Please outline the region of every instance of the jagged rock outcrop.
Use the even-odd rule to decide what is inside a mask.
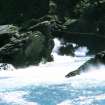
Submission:
[[[105,64],[105,51],[103,51],[99,53],[95,55],[96,56],[92,58],[85,63],[76,70],[73,71],[67,74],[65,77],[69,78],[70,77],[77,76],[75,75],[80,75],[82,73],[80,72],[85,72],[90,65],[94,66],[93,65],[101,64]]]
[[[24,33],[20,33],[18,29],[18,27],[11,25],[2,25],[4,26],[0,26],[0,42],[1,40],[0,49],[0,62],[3,63],[8,63],[12,64],[16,67],[24,67],[29,65],[38,64],[41,60],[43,58],[47,61],[49,61],[51,58],[51,51],[53,47],[49,42],[49,44],[49,46],[45,44],[48,43],[50,39],[51,42],[51,39],[47,38],[49,36],[44,35],[42,32],[38,31],[29,31]]]

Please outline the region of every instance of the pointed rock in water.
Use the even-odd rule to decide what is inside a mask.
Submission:
[[[11,25],[1,25],[0,28],[0,47],[1,47],[6,44],[10,42],[12,40],[17,37],[19,37],[18,29],[19,31],[18,27]]]
[[[65,77],[69,78],[70,77],[77,76],[75,75],[80,75],[80,70],[77,70],[73,71],[67,74]]]
[[[75,75],[80,75],[82,73],[80,72],[85,72],[89,66],[90,65],[95,64],[95,62],[96,62],[94,58],[92,58],[89,60],[81,66],[76,70],[73,71],[67,74],[65,77],[69,78],[70,77],[77,76]]]
[[[102,63],[100,64],[105,64],[105,51],[103,51],[101,52],[97,54],[96,54],[94,58],[92,58],[85,63],[76,70],[69,73],[64,77],[68,77],[66,78],[72,77],[78,75],[82,74],[80,73],[83,72],[87,71],[87,68],[91,65],[96,65]]]

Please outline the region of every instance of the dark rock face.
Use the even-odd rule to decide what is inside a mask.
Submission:
[[[89,5],[85,2],[81,0],[0,0],[0,25],[1,23],[0,30],[0,62],[3,63],[10,63],[14,65],[16,67],[22,67],[34,64],[38,64],[41,60],[43,57],[46,61],[50,61],[52,60],[51,53],[52,49],[54,46],[53,37],[63,38],[67,44],[69,42],[71,43],[75,43],[80,46],[87,46],[91,52],[95,54],[105,49],[105,35],[104,37],[105,29],[104,31],[105,23],[105,16],[104,11],[105,3],[103,2],[101,3],[97,1],[93,1],[93,3],[89,0]],[[62,56],[65,52],[68,56],[71,53],[73,56],[74,48],[70,45],[65,46],[67,47],[63,46],[60,50]],[[84,12],[76,13],[77,9],[76,6],[81,6],[81,2],[85,6],[78,9],[83,11]],[[5,24],[14,24],[12,25],[3,25]],[[77,73],[72,74],[73,75]]]
[[[18,28],[14,26],[10,25],[2,25],[4,26],[0,26],[0,47],[1,47],[10,41],[12,36],[17,36],[18,34]],[[16,33],[16,34],[15,35],[15,33]]]
[[[61,21],[65,21],[65,17],[73,16],[74,15],[73,11],[76,5],[80,0],[51,0],[54,1],[56,3],[57,9],[56,7],[56,12],[58,16]]]
[[[70,45],[60,47],[59,52],[60,55],[69,55],[74,56],[74,49],[75,49],[72,44]]]
[[[46,47],[46,43],[49,41],[48,37],[46,41],[46,37],[47,36],[42,33],[43,32],[37,31],[31,31],[23,33],[21,33],[18,31],[18,27],[11,25],[2,25],[4,26],[0,26],[1,27],[0,36],[1,45],[0,46],[0,62],[3,63],[8,63],[12,64],[16,67],[24,67],[29,65],[38,64],[41,60],[42,58],[46,59],[47,62],[49,58],[50,60],[51,55],[52,45],[51,46],[49,42],[50,47],[47,46]],[[47,47],[47,49],[45,48]],[[44,50],[44,54],[43,52]],[[51,42],[51,39],[50,40]]]
[[[96,61],[101,63],[105,64],[105,51],[101,51],[100,53],[96,54],[95,59]]]
[[[39,18],[43,16],[48,13],[49,7],[49,1],[47,0],[0,0],[0,24],[5,24],[18,23],[18,24],[24,21],[26,21],[32,18]]]
[[[43,56],[42,54],[41,56],[41,53],[43,50],[45,46],[44,44],[45,42],[45,37],[41,32],[38,31],[34,32],[29,32],[24,34],[28,34],[27,35],[26,43],[23,44],[19,50],[15,56],[14,54],[14,59],[16,67],[17,66],[27,66],[37,64],[40,62]]]
[[[87,6],[87,7],[83,9],[82,13],[79,18],[78,18],[76,22],[72,23],[69,28],[70,28],[71,31],[87,33],[96,33],[97,32],[97,28],[100,28],[96,25],[98,25],[100,20],[104,22],[104,20],[103,20],[105,15],[104,10],[105,12],[105,8],[103,7],[105,7],[105,3],[104,2],[102,3],[97,4],[99,3],[95,4],[97,5],[91,4],[89,5],[91,6]],[[72,28],[70,27],[73,26]]]

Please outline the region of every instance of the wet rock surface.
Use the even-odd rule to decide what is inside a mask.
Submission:
[[[101,58],[102,52],[100,56],[99,52],[101,52],[105,50],[105,18],[105,12],[104,14],[105,8],[105,3],[103,0],[95,1],[90,1],[86,2],[81,0],[49,0],[22,0],[24,1],[16,0],[1,0],[0,3],[0,62],[3,63],[8,63],[12,64],[16,67],[24,67],[30,65],[37,64],[42,60],[40,59],[45,59],[45,61],[52,61],[53,59],[51,55],[52,50],[54,46],[53,38],[57,38],[62,39],[65,41],[66,46],[62,46],[60,50],[59,54],[63,55],[65,55],[63,54],[75,56],[74,55],[75,48],[71,45],[66,44],[69,43],[75,43],[79,46],[77,47],[84,46],[88,47],[89,51],[91,51],[87,54],[94,54],[96,55],[94,59],[96,60],[96,58],[101,59],[103,63],[104,61],[103,57],[102,56]],[[75,72],[73,75],[76,74]]]
[[[105,51],[103,51],[99,53],[95,55],[96,56],[92,58],[86,62],[76,70],[73,71],[67,74],[65,77],[69,78],[70,77],[77,76],[75,75],[80,75],[82,71],[83,72],[87,71],[87,68],[90,66],[95,66],[96,65],[97,66],[99,64],[105,64]]]
[[[18,27],[11,25],[3,25],[2,27],[1,25],[0,41],[1,39],[0,52],[0,62],[3,63],[8,63],[12,64],[16,67],[24,67],[29,65],[38,64],[40,62],[42,58],[49,59],[48,57],[50,57],[51,51],[47,51],[49,50],[52,50],[53,47],[51,45],[51,48],[47,49],[45,48],[47,47],[46,44],[49,40],[48,38],[46,41],[46,37],[42,32],[38,31],[29,31],[24,33],[20,33],[17,29],[18,29]],[[44,50],[44,54],[43,52]]]

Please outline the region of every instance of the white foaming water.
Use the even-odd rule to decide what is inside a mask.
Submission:
[[[101,80],[101,81],[105,80],[105,65],[100,64],[96,66],[90,66],[87,71],[88,72],[84,74],[84,73],[80,75],[84,78],[85,77],[91,78],[89,79]]]
[[[87,47],[78,47],[80,48],[76,49],[75,54],[77,56],[86,56],[86,54],[87,54],[89,50],[88,51]]]
[[[50,62],[45,64],[40,63],[40,65],[38,66],[31,66],[27,68],[22,69],[18,69],[16,70],[12,68],[12,70],[4,71],[0,71],[0,105],[6,105],[1,103],[1,102],[5,102],[10,104],[8,105],[41,105],[36,100],[32,101],[29,101],[24,98],[25,95],[26,97],[28,93],[29,96],[29,93],[21,90],[11,91],[17,88],[34,85],[34,86],[53,85],[68,84],[71,86],[70,89],[67,89],[70,87],[65,87],[65,89],[70,90],[74,89],[73,91],[79,90],[85,87],[85,88],[88,87],[90,88],[97,85],[101,85],[100,84],[104,86],[105,85],[104,81],[105,83],[105,66],[103,65],[99,65],[96,67],[91,66],[87,72],[85,73],[81,73],[81,75],[78,75],[69,79],[65,78],[65,75],[72,71],[76,69],[85,62],[87,62],[85,61],[91,58],[89,57],[77,57],[65,56],[61,56],[57,54],[58,50],[60,46],[61,45],[59,40],[58,39],[54,39],[55,43],[55,46],[53,50],[52,54],[54,57],[54,62]],[[81,103],[77,105],[92,105],[91,104],[92,101],[93,103],[94,99],[99,100],[105,99],[105,94],[96,94],[98,95],[86,97],[84,96],[76,97],[78,98],[73,100],[65,99],[64,99],[55,105],[76,105],[78,104],[75,104],[76,101],[81,101],[79,102]],[[75,93],[74,91],[73,94]],[[45,105],[47,104],[42,104]]]
[[[27,68],[14,70],[10,71],[1,71],[0,74],[0,85],[2,88],[6,87],[11,88],[11,86],[13,87],[24,86],[28,84],[57,84],[65,83],[65,82],[69,79],[65,78],[65,75],[71,71],[73,71],[73,70],[78,68],[81,64],[83,64],[86,60],[85,61],[82,57],[83,61],[77,62],[78,60],[78,58],[74,58],[70,56],[59,56],[57,53],[58,49],[60,46],[60,41],[56,39],[53,41],[55,41],[55,45],[56,45],[54,48],[52,53],[54,57],[54,62],[50,62],[45,64],[41,64],[38,66],[31,66]],[[89,59],[88,57],[87,59]],[[9,82],[10,81],[12,82]]]
[[[4,71],[0,71],[0,88],[12,88],[16,87],[25,86],[29,84],[34,84],[38,85],[47,84],[57,84],[68,83],[70,79],[65,78],[65,75],[72,71],[76,69],[85,62],[87,62],[85,61],[91,58],[89,57],[84,57],[77,58],[69,56],[61,56],[57,54],[58,50],[60,46],[61,45],[59,40],[58,39],[54,39],[55,43],[56,46],[54,48],[52,54],[54,57],[54,62],[51,62],[44,64],[41,63],[39,66],[32,66],[22,69],[18,69],[16,70],[12,68],[12,70]],[[74,77],[73,76],[73,80],[77,78],[79,79],[83,78],[83,80],[88,79],[93,79],[104,80],[105,78],[104,76],[105,72],[103,69],[105,69],[105,67],[103,66],[99,66],[98,68],[96,67],[91,67],[87,73],[82,73],[81,75]]]

